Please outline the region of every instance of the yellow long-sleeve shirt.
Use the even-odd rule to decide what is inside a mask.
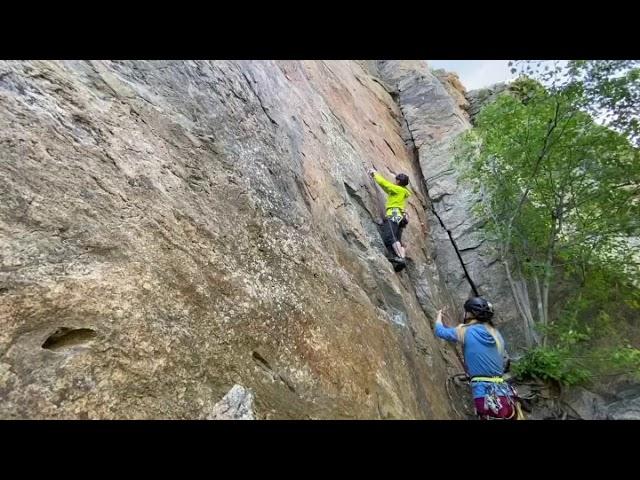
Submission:
[[[388,196],[386,204],[386,211],[388,215],[390,209],[397,208],[404,212],[406,204],[406,199],[412,194],[409,190],[403,186],[397,185],[387,180],[381,175],[378,173],[374,173],[374,180],[378,183]]]

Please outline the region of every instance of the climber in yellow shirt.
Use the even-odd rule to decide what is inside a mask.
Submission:
[[[406,187],[409,182],[409,177],[403,173],[398,174],[395,179],[395,184],[387,180],[375,170],[370,170],[370,173],[376,182],[385,192],[388,195],[385,207],[385,244],[389,249],[389,243],[397,256],[404,261],[406,255],[405,248],[401,242],[402,231],[409,221],[406,212],[406,200],[412,194]]]

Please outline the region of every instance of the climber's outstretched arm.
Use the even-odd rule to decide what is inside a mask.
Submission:
[[[376,181],[387,194],[395,193],[396,192],[405,190],[404,188],[391,182],[387,180],[379,173],[375,172],[373,175],[374,180]]]
[[[458,340],[456,329],[452,327],[445,327],[442,322],[442,310],[439,310],[437,315],[435,327],[435,332],[436,336],[443,339],[453,343],[456,343]]]

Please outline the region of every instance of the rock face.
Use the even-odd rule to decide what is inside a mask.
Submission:
[[[433,73],[443,85],[455,102],[457,107],[465,111],[470,107],[470,103],[466,96],[466,89],[458,77],[457,73],[452,72],[448,72],[442,69],[433,71]]]
[[[489,87],[471,91],[465,94],[468,101],[468,112],[472,118],[478,113],[483,106],[494,101],[499,95],[508,90],[508,85],[504,83],[499,83]]]
[[[596,393],[581,387],[576,387],[569,389],[563,400],[564,405],[570,410],[577,413],[581,419],[590,420],[640,420],[640,386],[636,382],[628,385],[609,386],[610,390],[603,392]]]
[[[422,171],[437,210],[460,238],[475,274],[483,270],[479,239],[465,235],[474,228],[455,203],[467,200],[450,173],[445,146],[469,124],[439,81],[418,63],[289,61],[0,62],[0,418],[209,418],[218,400],[236,383],[253,392],[255,418],[456,418],[445,389],[447,375],[462,371],[453,351],[434,338],[430,322],[436,307],[460,301],[468,292],[442,230],[431,216]],[[413,262],[397,275],[385,257],[377,226],[383,197],[365,172],[372,163],[388,178],[402,170],[411,176],[410,224],[405,235]],[[380,79],[370,74],[380,66]]]
[[[578,418],[591,420],[598,419],[607,419],[607,414],[603,407],[605,403],[604,399],[599,395],[593,392],[587,390],[581,387],[577,387],[569,390],[564,399],[563,398],[563,403],[567,406],[569,411],[577,415]]]
[[[640,420],[640,385],[636,384],[634,386],[618,393],[616,400],[610,403],[606,406],[607,418],[615,420]]]
[[[495,247],[487,242],[481,224],[470,211],[478,200],[465,185],[460,184],[453,162],[454,155],[453,148],[459,135],[471,127],[468,117],[443,82],[431,73],[424,62],[409,61],[380,61],[377,65],[377,72],[395,91],[415,149],[414,153],[420,164],[435,215],[429,216],[430,238],[435,261],[446,288],[455,300],[456,312],[460,312],[460,305],[473,293],[452,242],[456,244],[467,271],[481,295],[486,296],[494,305],[496,312],[496,321],[505,337],[511,353],[516,353],[523,345],[524,334],[503,267],[499,262]],[[442,72],[438,75],[446,80],[448,76]],[[472,100],[470,109],[477,106]]]
[[[252,393],[240,385],[234,385],[230,391],[214,406],[211,413],[208,418],[212,420],[254,420],[253,406],[254,398]]]

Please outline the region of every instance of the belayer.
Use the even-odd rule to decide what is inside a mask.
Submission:
[[[388,195],[385,207],[385,217],[383,225],[383,241],[392,254],[396,256],[395,261],[404,265],[406,256],[405,247],[401,241],[402,233],[408,222],[408,217],[406,213],[406,200],[412,193],[406,188],[409,182],[409,177],[403,173],[398,174],[395,178],[395,184],[387,180],[374,169],[368,171],[376,182],[384,191]]]
[[[492,306],[488,301],[480,297],[472,297],[464,303],[464,323],[455,327],[445,327],[442,322],[442,309],[437,312],[435,335],[452,343],[460,343],[463,350],[465,369],[470,382],[476,413],[480,419],[519,419],[523,418],[521,409],[517,399],[517,394],[511,385],[503,379],[503,374],[509,369],[510,361],[506,351],[503,337],[493,325],[492,318],[494,314]]]

